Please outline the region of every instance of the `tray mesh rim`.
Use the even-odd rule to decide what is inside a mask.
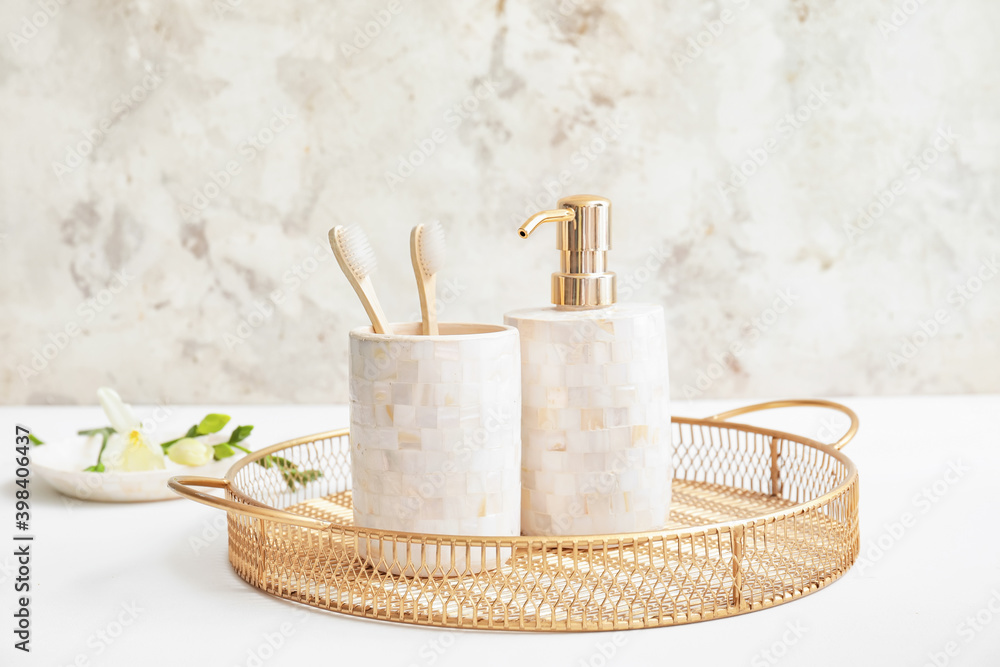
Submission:
[[[296,513],[273,521],[263,510],[284,514],[301,502],[267,503],[243,487],[243,479],[255,468],[247,468],[266,455],[347,439],[345,428],[297,438],[259,450],[235,463],[225,475],[226,499],[246,510],[228,512],[230,561],[242,579],[270,594],[328,610],[375,619],[441,627],[541,631],[597,631],[653,627],[709,620],[771,607],[819,590],[843,575],[858,557],[858,470],[852,461],[835,447],[783,431],[718,420],[673,417],[674,429],[683,436],[677,446],[695,447],[696,431],[701,433],[701,447],[724,442],[737,448],[756,446],[753,458],[742,452],[726,454],[728,465],[759,464],[761,442],[771,449],[772,462],[803,466],[783,482],[771,471],[771,496],[789,491],[782,484],[810,487],[812,474],[837,475],[821,492],[770,512],[702,525],[648,532],[595,536],[471,537],[407,533],[361,528],[346,522],[320,522]],[[514,555],[503,567],[478,573],[437,571],[435,576],[413,576],[415,572],[382,572],[359,561],[357,544],[383,542],[473,550],[507,550]],[[474,605],[465,598],[435,598],[446,594],[456,577],[481,595]],[[583,571],[599,571],[603,580],[577,585]],[[504,602],[498,590],[515,587],[514,602]],[[715,484],[734,496],[755,491]],[[762,485],[760,471],[751,483]],[[642,562],[640,555],[658,553]],[[691,545],[683,555],[681,545]]]

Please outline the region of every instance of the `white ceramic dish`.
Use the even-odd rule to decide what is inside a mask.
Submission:
[[[31,448],[32,471],[62,494],[84,500],[110,502],[135,502],[169,500],[181,497],[169,489],[167,482],[170,478],[179,475],[199,475],[221,477],[242,454],[196,467],[184,466],[165,459],[165,469],[142,472],[83,472],[85,468],[95,463],[101,442],[100,436],[79,436],[69,439],[51,442]],[[211,444],[225,441],[225,438],[207,436],[202,439]]]

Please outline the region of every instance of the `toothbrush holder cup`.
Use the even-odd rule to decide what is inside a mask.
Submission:
[[[359,527],[384,531],[446,535],[508,537],[520,535],[521,416],[520,349],[518,331],[511,326],[441,322],[439,336],[420,335],[421,323],[391,324],[393,334],[375,334],[370,326],[350,331],[350,441],[354,524]],[[358,550],[363,559],[380,571],[409,576],[450,576],[492,569],[509,557],[510,549],[497,543],[463,549],[374,535],[359,539]]]

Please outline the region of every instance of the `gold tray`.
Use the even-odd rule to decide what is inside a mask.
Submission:
[[[851,440],[859,427],[856,415],[845,406],[823,400],[787,400],[748,406],[703,419],[673,417],[675,475],[669,528],[656,532],[574,537],[470,537],[387,532],[354,527],[352,520],[348,431],[341,430],[296,439],[259,450],[235,463],[224,478],[174,477],[169,486],[182,495],[228,512],[229,560],[242,579],[270,594],[328,610],[369,618],[439,627],[531,631],[597,631],[658,627],[726,617],[773,606],[819,590],[844,574],[858,555],[858,474],[855,465],[839,450]],[[829,407],[850,417],[848,433],[830,446],[802,436],[723,420],[756,410],[805,405]],[[273,453],[324,473],[321,478],[292,492],[274,467],[266,469],[254,462]],[[225,499],[194,489],[199,486],[225,489]],[[373,565],[362,554],[380,554]],[[474,563],[491,565],[477,573]]]

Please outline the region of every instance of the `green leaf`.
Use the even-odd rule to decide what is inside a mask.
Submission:
[[[76,433],[79,435],[109,435],[117,432],[111,427],[99,427],[101,428],[86,429],[80,430]]]
[[[307,483],[315,480],[322,476],[322,472],[314,469],[301,470],[283,470],[282,474],[291,491],[296,491],[296,484],[304,485]]]
[[[103,463],[98,463],[88,467],[83,470],[86,472],[96,472],[100,473],[105,472],[105,467]]]
[[[293,469],[297,467],[293,462],[286,458],[272,455],[273,461],[277,467],[284,469]]]
[[[228,443],[222,443],[213,446],[215,460],[221,460],[232,456],[236,453]]]
[[[196,431],[198,435],[204,435],[218,432],[227,425],[230,419],[228,415],[213,413],[206,416],[197,426]]]
[[[228,441],[231,445],[240,442],[248,437],[254,428],[252,425],[245,425],[241,426],[237,426],[231,434]]]
[[[264,457],[257,462],[266,469],[269,469],[277,464],[277,460],[282,458],[273,455],[269,455]]]
[[[37,445],[41,445],[45,444],[44,441],[43,441],[38,438],[33,434],[29,433],[28,436],[30,442],[37,446]]]

